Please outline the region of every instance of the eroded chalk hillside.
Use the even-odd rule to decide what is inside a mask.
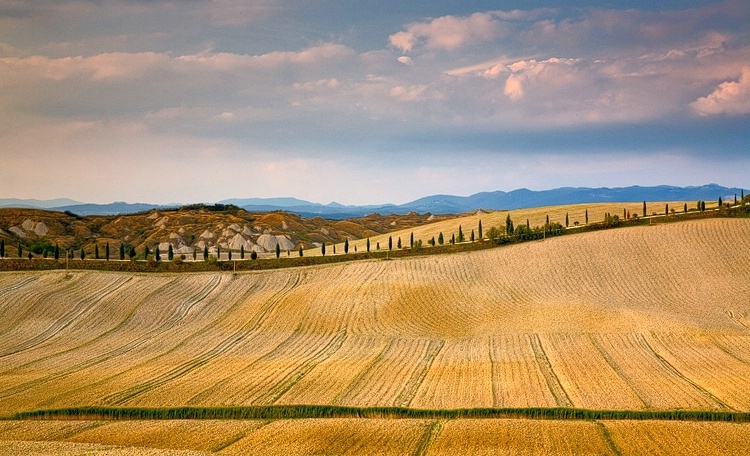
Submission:
[[[91,272],[0,273],[0,410],[7,412],[40,408],[87,405],[140,406],[286,404],[391,405],[426,408],[568,406],[602,409],[655,409],[750,410],[750,219],[713,219],[619,229],[556,238],[470,253],[381,261],[352,262],[326,266],[237,274],[130,274]]]

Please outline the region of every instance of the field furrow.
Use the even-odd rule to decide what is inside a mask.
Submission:
[[[603,425],[608,429],[613,441],[621,450],[623,455],[662,455],[667,456],[676,454],[689,456],[750,454],[750,426],[731,423],[680,422],[658,421],[626,421],[603,421]]]
[[[492,386],[492,365],[489,355],[489,338],[471,339],[448,340],[432,364],[413,399],[408,405],[415,408],[433,408],[493,407]]]
[[[494,407],[513,407],[554,406],[558,404],[548,385],[548,381],[542,371],[541,365],[537,361],[530,337],[523,334],[496,335],[490,338],[489,354],[492,364],[492,371],[491,376]]]
[[[750,410],[750,365],[727,353],[713,343],[709,336],[693,335],[654,334],[651,340],[663,356],[686,376],[723,404],[727,408],[739,410]]]
[[[534,358],[551,394],[554,398],[557,405],[561,407],[572,407],[573,404],[569,396],[562,383],[555,372],[540,339],[539,335],[533,333],[529,338],[533,352]]]

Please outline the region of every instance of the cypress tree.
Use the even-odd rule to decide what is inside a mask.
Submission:
[[[701,201],[701,211],[705,211],[706,210],[706,206],[705,201]]]
[[[410,234],[410,248],[413,248],[414,246],[414,235],[412,231]]]
[[[228,260],[231,261],[232,259],[232,250],[230,250],[232,249],[228,250]]]
[[[688,212],[688,208],[686,203],[684,203],[684,213],[687,213]]]
[[[481,219],[478,224],[478,237],[480,241],[483,240],[483,232]]]
[[[148,246],[146,245],[144,249],[144,259],[147,260],[150,254],[150,250]]]
[[[171,261],[173,260],[174,256],[173,247],[171,243],[170,242],[168,249],[168,260]]]
[[[718,199],[718,206],[721,207],[723,203],[722,199],[720,196]]]
[[[441,245],[445,244],[444,243],[444,239],[443,234],[441,231],[438,236],[438,243]]]
[[[17,252],[18,250],[18,257],[19,259],[23,257],[22,256],[23,252],[21,243],[18,243]]]
[[[547,215],[546,218],[545,224],[547,227],[550,223],[549,219],[549,215]]]
[[[109,243],[108,241],[105,245],[105,258],[108,262],[109,261],[110,255],[110,248]]]
[[[349,242],[347,237],[345,240],[344,246],[344,250],[345,254],[348,254],[349,248]]]
[[[245,255],[244,245],[241,245],[240,254],[241,259],[245,260],[244,259]]]
[[[566,229],[568,226],[569,228],[569,217],[568,213],[566,213],[565,222]]]
[[[192,254],[192,257],[193,261],[196,261],[197,255],[197,248],[194,247]]]
[[[83,246],[80,251],[80,259],[83,260],[85,259],[85,252]]]
[[[585,224],[587,225],[589,222],[589,216],[588,211],[586,208],[585,215]]]
[[[258,256],[256,252],[254,251],[252,251],[250,255],[251,260],[257,260]]]
[[[459,243],[464,241],[464,236],[462,231],[462,227],[463,226],[459,225],[458,237],[458,241]]]
[[[475,236],[474,229],[472,229],[471,232],[470,237],[470,241],[473,243],[475,240]]]
[[[324,241],[321,245],[321,252],[322,256],[325,256],[326,252],[326,246]]]
[[[392,236],[389,236],[388,245],[389,252],[391,249],[392,251],[393,244],[392,240]]]
[[[59,246],[56,242],[55,247],[54,254],[54,258],[55,260],[59,260],[59,256],[60,250],[59,251]]]
[[[452,234],[451,239],[451,245],[454,245],[455,243],[455,234]]]
[[[402,248],[401,239],[402,238],[398,237],[397,242],[397,249],[401,250],[400,249]]]
[[[378,251],[380,250],[380,246],[378,241],[376,244],[376,250]]]
[[[160,262],[161,261],[160,250],[158,244],[155,251],[155,260],[156,262]]]
[[[368,236],[366,243],[366,247],[368,254],[370,251],[370,239]]]
[[[5,254],[5,242],[3,238],[1,241],[0,239],[0,258],[4,258]]]
[[[646,203],[647,202],[643,201],[643,216],[646,217],[647,213],[647,208]]]
[[[137,254],[134,246],[131,246],[128,253],[129,256],[131,261],[134,260],[135,260]]]
[[[122,262],[125,258],[125,248],[123,243],[120,244],[119,253],[119,257]]]
[[[668,202],[665,206],[665,215],[668,215],[669,213],[669,207]]]
[[[207,246],[208,245],[204,246],[203,256],[203,260],[205,261],[207,260],[209,255],[209,251]]]
[[[436,243],[435,238],[434,236],[433,236],[430,241],[431,245],[434,247]]]
[[[98,260],[99,258],[99,252],[98,245],[95,244],[95,259]]]
[[[301,245],[299,248],[299,256],[302,257],[303,255],[303,250]]]
[[[511,214],[507,214],[506,219],[506,234],[509,235],[513,234],[513,232],[511,228],[512,222],[510,215]]]
[[[221,249],[220,245],[217,245],[217,259],[220,260],[221,260]]]
[[[336,244],[333,244],[333,253],[335,256],[336,252]]]

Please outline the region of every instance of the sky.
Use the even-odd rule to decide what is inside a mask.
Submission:
[[[469,0],[369,1],[335,0],[0,0],[0,198],[66,198],[95,203],[118,201],[160,203],[214,202],[229,198],[290,196],[321,203],[366,204],[403,203],[431,194],[469,195],[480,191],[645,185],[723,185],[750,188],[750,7],[746,0],[555,1]]]

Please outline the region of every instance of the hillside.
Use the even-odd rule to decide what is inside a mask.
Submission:
[[[184,207],[178,210],[154,210],[137,214],[117,216],[78,216],[74,214],[34,209],[0,209],[0,239],[5,240],[7,257],[17,256],[17,244],[21,242],[24,253],[32,249],[38,258],[44,250],[50,256],[56,243],[64,250],[73,249],[77,254],[82,247],[89,258],[93,258],[96,244],[103,258],[105,243],[110,243],[112,259],[116,258],[121,244],[125,245],[127,251],[132,245],[140,255],[147,245],[153,252],[158,245],[163,254],[172,244],[175,254],[192,255],[194,250],[202,252],[205,246],[215,256],[218,246],[225,252],[231,249],[237,252],[243,247],[246,252],[255,251],[261,254],[274,251],[277,243],[282,250],[291,250],[299,247],[308,248],[323,242],[341,242],[346,238],[358,238],[376,235],[400,228],[416,226],[436,220],[430,214],[382,215],[376,214],[343,221],[301,217],[295,214],[280,212],[253,213],[231,206],[199,206]]]
[[[371,261],[243,274],[171,274],[149,275],[92,272],[8,273],[0,273],[0,411],[12,411],[81,405],[142,406],[288,404],[378,405],[422,408],[568,406],[597,409],[645,409],[750,410],[750,221],[746,219],[712,219],[587,233],[471,253],[381,261]]]

